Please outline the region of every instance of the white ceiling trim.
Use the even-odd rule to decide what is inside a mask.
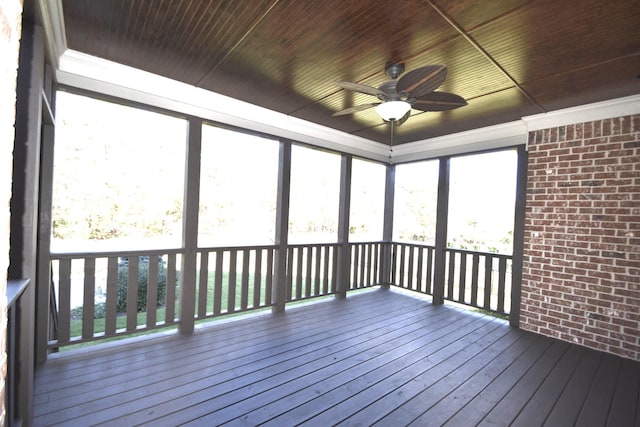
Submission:
[[[401,145],[394,147],[392,159],[396,163],[430,159],[445,156],[503,148],[526,144],[527,138],[527,129],[525,123],[520,120],[508,123],[476,129]]]
[[[60,66],[57,72],[57,81],[62,84],[164,109],[242,128],[342,152],[385,162],[389,161],[389,148],[376,142],[267,109],[164,77],[67,49],[60,59]]]
[[[532,131],[551,128],[568,125],[631,115],[640,114],[640,95],[636,95],[617,99],[590,104],[524,117],[522,119],[527,125],[528,131]]]

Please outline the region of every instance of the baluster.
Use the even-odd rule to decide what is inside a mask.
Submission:
[[[156,317],[158,293],[159,263],[159,256],[155,255],[149,256],[148,273],[147,290],[146,313],[146,326],[150,328],[156,326]]]
[[[202,251],[199,258],[200,264],[198,285],[197,304],[198,308],[197,313],[197,318],[202,319],[206,317],[206,312],[208,296],[208,275],[209,253],[206,251]]]
[[[330,291],[331,293],[335,293],[337,289],[338,269],[338,251],[336,246],[332,246],[332,270],[331,287]]]
[[[427,248],[427,260],[426,289],[426,293],[431,295],[433,291],[433,280],[434,252],[433,248]]]
[[[424,247],[418,247],[417,260],[416,283],[416,291],[424,293],[425,291],[423,288],[424,283],[423,282],[423,267]]]
[[[306,266],[305,289],[305,297],[309,297],[312,296],[311,283],[312,285],[312,275],[313,253],[313,248],[310,246],[306,248],[306,255],[305,262]]]
[[[127,297],[126,306],[126,331],[132,331],[137,329],[137,304],[138,286],[139,264],[139,260],[138,256],[128,256],[128,264]]]
[[[317,245],[315,248],[315,253],[314,286],[314,295],[321,295],[321,269],[322,247]]]
[[[230,250],[230,259],[229,266],[228,285],[227,312],[230,313],[234,312],[236,307],[236,302],[237,268],[237,250]]]
[[[375,285],[379,284],[379,276],[380,254],[380,244],[375,242],[374,247],[374,254],[373,258],[374,262],[373,267],[373,281],[376,282],[371,284]]]
[[[350,289],[356,289],[358,286],[358,277],[360,257],[359,246],[358,244],[352,246],[352,264],[350,282]]]
[[[262,294],[261,290],[262,282],[262,259],[263,249],[257,249],[254,251],[255,255],[254,272],[253,295],[253,307],[256,308],[261,306],[261,300]]]
[[[456,252],[452,251],[447,251],[449,256],[448,257],[449,266],[448,271],[448,279],[447,298],[455,302],[454,289],[455,270],[456,258]]]
[[[287,251],[287,268],[286,291],[286,301],[288,302],[292,300],[293,290],[293,275],[294,253],[294,248],[290,247]]]
[[[414,274],[414,247],[412,244],[409,248],[407,274],[407,288],[409,289],[413,289],[414,282],[413,278]]]
[[[84,260],[84,280],[83,303],[82,336],[84,338],[91,338],[94,334],[94,322],[95,300],[95,257],[86,257]]]
[[[326,295],[329,293],[329,274],[330,268],[331,250],[331,246],[324,246],[323,267],[323,294]]]
[[[71,275],[71,259],[60,259],[59,264],[59,321],[58,341],[61,345],[70,342],[70,313],[71,309],[70,305]]]
[[[484,303],[483,308],[490,310],[491,308],[491,300],[492,278],[492,273],[493,257],[490,255],[485,255],[485,272],[484,295]]]
[[[507,262],[507,258],[503,257],[499,257],[499,271],[498,294],[497,310],[500,314],[505,312],[505,288],[506,276]]]
[[[459,283],[459,289],[458,302],[465,303],[466,283],[466,278],[467,252],[460,252],[461,259],[460,260]]]
[[[474,253],[472,259],[472,288],[471,301],[471,305],[477,307],[479,306],[478,301],[478,294],[479,272],[479,254]]]
[[[302,295],[302,286],[303,278],[302,274],[303,268],[303,260],[304,248],[299,246],[296,250],[296,279],[295,286],[296,294],[296,299],[301,299]]]
[[[213,310],[214,316],[221,314],[222,308],[222,300],[223,278],[223,267],[224,253],[222,250],[218,250],[215,252],[216,256],[215,264],[214,285],[213,306]]]
[[[242,262],[241,285],[241,309],[246,310],[248,306],[249,294],[249,280],[250,258],[250,254],[248,249],[244,249],[242,253]]]
[[[175,321],[175,309],[177,285],[178,281],[176,265],[177,265],[176,258],[176,254],[173,253],[168,255],[167,264],[167,285],[165,301],[165,324],[173,324]]]
[[[274,258],[274,250],[275,249],[271,248],[267,250],[267,270],[266,275],[265,298],[265,304],[271,307],[272,303],[272,292],[273,280]]]
[[[105,310],[105,336],[115,335],[117,319],[117,302],[118,280],[118,258],[113,256],[108,258],[107,273],[107,284]]]

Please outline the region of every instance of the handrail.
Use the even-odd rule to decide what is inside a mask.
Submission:
[[[24,347],[24,338],[33,332],[28,330],[22,322],[26,321],[27,326],[29,316],[34,316],[28,303],[29,295],[23,301],[22,297],[28,292],[31,292],[30,285],[30,279],[8,279],[7,284],[7,363],[5,396],[6,418],[10,425],[24,417],[24,400],[29,392],[27,383],[18,379],[30,378],[33,372],[33,366],[26,355],[29,350]]]
[[[7,307],[12,308],[30,284],[30,279],[8,279],[7,282]]]

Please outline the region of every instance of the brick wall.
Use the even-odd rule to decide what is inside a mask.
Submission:
[[[640,114],[535,131],[529,134],[529,158],[521,314],[521,328],[640,361]]]
[[[19,43],[21,32],[22,0],[1,0],[0,5],[0,425],[5,425],[6,409],[4,405],[5,399],[5,383],[7,367],[6,352],[7,303],[6,298],[7,270],[9,262],[9,207],[11,191],[12,161],[14,134],[16,90],[16,80],[18,60]]]

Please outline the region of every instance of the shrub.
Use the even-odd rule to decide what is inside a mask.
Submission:
[[[94,305],[94,319],[100,319],[106,317],[106,303],[98,303]],[[82,320],[84,314],[82,306],[72,308],[70,314],[72,320]]]
[[[137,305],[137,312],[142,312],[147,310],[147,290],[149,267],[149,257],[143,257],[139,257],[137,287],[138,285],[136,307]],[[128,277],[129,268],[128,267],[128,258],[124,257],[120,259],[118,271],[118,284],[116,300],[116,308],[118,312],[126,312],[127,308],[127,299]],[[160,306],[164,304],[166,292],[167,278],[167,273],[165,261],[162,257],[157,257],[158,267],[157,296],[156,306]]]

